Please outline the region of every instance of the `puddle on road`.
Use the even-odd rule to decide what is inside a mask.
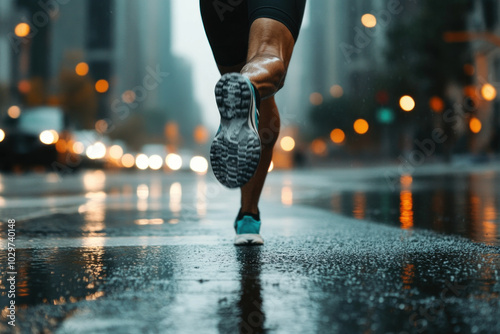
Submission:
[[[433,230],[442,233],[460,235],[475,241],[497,246],[500,246],[500,216],[499,212],[500,204],[500,179],[499,174],[492,172],[477,174],[412,177],[408,175],[401,176],[398,189],[391,191],[385,180],[369,181],[380,183],[378,190],[362,191],[344,191],[304,200],[295,200],[294,204],[305,204],[326,209],[358,219],[364,219],[388,224],[405,229],[420,228]]]

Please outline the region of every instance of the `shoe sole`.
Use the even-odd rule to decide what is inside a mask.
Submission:
[[[263,238],[258,234],[238,234],[240,235],[236,235],[234,241],[234,245],[240,246],[249,245],[260,245],[264,244]]]
[[[216,101],[221,118],[220,128],[211,145],[210,156],[211,163],[214,174],[220,183],[229,188],[237,188],[247,183],[254,174],[260,161],[261,147],[260,139],[255,126],[253,101],[251,88],[244,77],[236,73],[224,74],[216,85],[215,90]]]

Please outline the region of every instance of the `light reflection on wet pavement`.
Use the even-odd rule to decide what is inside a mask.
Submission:
[[[378,184],[378,190],[358,191],[347,190],[317,197],[299,202],[299,203],[329,209],[335,212],[355,218],[385,223],[405,229],[418,228],[428,229],[443,233],[460,235],[476,241],[492,245],[500,246],[500,215],[498,211],[500,207],[500,177],[498,173],[492,172],[484,173],[413,177],[404,174],[400,180],[401,188],[395,191],[390,190],[384,179],[378,179],[367,181]]]
[[[235,248],[232,244],[232,221],[237,210],[238,197],[235,192],[223,189],[210,177],[198,177],[188,174],[114,174],[95,171],[69,177],[60,183],[52,176],[0,177],[1,234],[5,237],[4,217],[17,219],[18,306],[17,332],[100,333],[292,333],[328,332],[401,333],[495,333],[500,331],[500,260],[498,244],[499,172],[495,166],[470,172],[450,174],[436,172],[401,176],[397,189],[391,192],[378,170],[344,171],[304,171],[272,173],[264,193],[262,207],[264,246],[259,248]],[[0,301],[6,306],[6,281],[2,279]],[[0,252],[0,268],[5,278],[6,251]],[[8,331],[3,308],[0,331]]]

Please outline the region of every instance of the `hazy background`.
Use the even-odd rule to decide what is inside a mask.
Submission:
[[[500,68],[500,7],[495,0],[391,1],[331,1],[309,0],[307,6],[304,22],[289,69],[285,87],[277,96],[282,118],[282,130],[273,161],[276,168],[341,164],[406,163],[415,166],[431,161],[451,161],[455,159],[490,160],[499,152],[500,114],[497,93]],[[39,130],[52,130],[58,133],[57,138],[48,136],[45,145],[53,145],[57,151],[57,160],[64,164],[63,155],[78,155],[115,167],[132,167],[130,161],[123,163],[122,155],[129,153],[135,160],[140,153],[162,155],[185,152],[190,155],[207,156],[210,139],[217,129],[219,117],[213,96],[213,88],[219,76],[202,26],[198,1],[167,0],[2,0],[0,6],[0,158],[9,168],[25,164],[25,160],[14,157],[22,154],[12,149],[23,140],[10,134],[22,132],[23,114],[29,114],[33,108],[48,107],[58,110],[64,117],[64,125],[58,128],[49,124]],[[98,142],[99,154],[89,155],[86,150]],[[110,154],[112,145],[121,153]],[[40,120],[49,112],[40,111]]]

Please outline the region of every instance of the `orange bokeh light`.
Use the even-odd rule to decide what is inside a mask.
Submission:
[[[67,151],[68,147],[67,142],[63,139],[59,139],[56,144],[56,150],[60,153],[65,153]]]
[[[202,125],[200,125],[195,128],[193,136],[197,144],[203,144],[207,142],[209,138],[209,133],[207,129]]]
[[[344,142],[345,138],[345,134],[343,130],[337,128],[337,129],[332,130],[330,134],[331,141],[337,144],[340,144]]]
[[[469,122],[469,126],[471,131],[474,133],[478,133],[481,131],[482,125],[481,121],[477,118],[476,117],[472,117]]]
[[[101,133],[105,133],[108,129],[109,125],[107,121],[103,119],[99,120],[95,123],[95,128],[97,132]]]
[[[354,123],[353,127],[356,133],[361,134],[365,134],[369,129],[369,125],[367,121],[363,119],[357,119]]]
[[[134,156],[128,153],[126,154],[124,154],[121,159],[121,162],[124,167],[129,168],[133,167],[135,163],[135,159]]]
[[[14,105],[14,106],[9,107],[7,111],[8,116],[14,119],[18,119],[21,114],[21,109],[17,106]]]
[[[14,31],[17,37],[26,37],[30,32],[30,26],[26,23],[22,22],[22,23],[17,24]]]
[[[322,156],[322,155],[326,155],[327,151],[327,146],[324,140],[320,139],[315,139],[311,144],[311,149],[314,154]]]
[[[444,104],[443,100],[439,97],[437,96],[433,96],[429,101],[429,105],[432,110],[436,112],[442,112],[444,109]]]
[[[494,100],[497,94],[497,92],[494,86],[488,83],[487,83],[483,85],[481,89],[481,94],[485,100],[490,101]]]
[[[31,90],[31,84],[29,80],[20,80],[18,84],[18,89],[21,93],[26,94],[30,92]]]
[[[96,91],[100,93],[104,93],[108,91],[109,87],[109,84],[107,80],[101,79],[96,82],[95,87]]]
[[[377,22],[376,18],[374,15],[370,14],[365,14],[361,17],[361,21],[364,26],[368,28],[372,28],[376,26]]]
[[[136,94],[131,90],[126,90],[122,95],[122,100],[126,103],[130,104],[134,102],[136,98]]]
[[[339,85],[333,85],[330,89],[330,93],[332,97],[337,98],[338,98],[342,97],[344,92],[343,93],[343,88]]]
[[[311,94],[310,95],[309,99],[311,104],[316,106],[321,105],[323,101],[323,97],[320,93],[316,92],[315,92]]]
[[[166,138],[171,141],[176,141],[179,137],[179,133],[178,124],[174,122],[170,122],[166,124],[164,129]]]
[[[81,62],[76,65],[75,70],[76,74],[80,76],[84,76],[88,74],[89,68],[88,64],[84,62]]]

